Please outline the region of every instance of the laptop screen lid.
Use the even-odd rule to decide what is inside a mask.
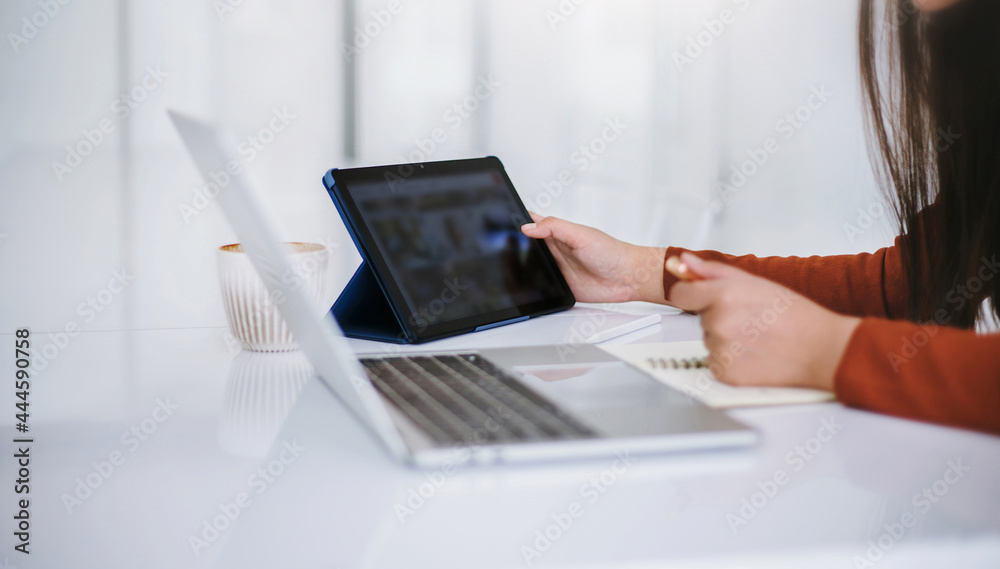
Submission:
[[[217,199],[257,272],[265,284],[298,343],[320,376],[347,407],[383,441],[393,455],[400,459],[409,452],[390,417],[384,403],[344,338],[338,325],[328,313],[324,316],[317,314],[300,285],[301,279],[286,278],[295,274],[292,263],[281,245],[273,220],[265,212],[263,196],[247,171],[226,168],[234,162],[241,163],[235,152],[238,144],[229,141],[219,128],[170,110],[169,114],[188,151],[206,182],[220,185]],[[210,173],[225,181],[219,172],[225,172],[230,182],[221,184],[210,178]]]

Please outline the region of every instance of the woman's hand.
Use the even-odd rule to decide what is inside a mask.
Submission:
[[[666,249],[642,247],[622,242],[594,228],[569,222],[555,217],[544,217],[531,212],[533,223],[522,226],[522,233],[531,238],[544,239],[578,301],[585,302],[623,302],[639,300],[664,304],[663,277],[663,261]]]
[[[689,253],[684,253],[680,259],[693,272],[700,276],[700,280],[677,282],[670,291],[670,304],[700,315],[705,343],[709,350],[711,371],[722,381],[735,385],[802,387],[833,390],[834,375],[848,343],[860,319],[836,314],[778,284],[749,274],[725,264],[704,261]]]

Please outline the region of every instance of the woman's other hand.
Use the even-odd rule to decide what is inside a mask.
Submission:
[[[699,276],[699,280],[677,282],[670,291],[670,304],[700,315],[712,371],[722,381],[735,385],[802,387],[833,390],[835,373],[847,345],[860,319],[834,313],[776,283],[757,277],[725,264],[704,261],[689,253],[684,253],[680,259],[691,271]]]

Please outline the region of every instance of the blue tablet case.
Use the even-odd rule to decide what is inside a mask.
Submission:
[[[388,300],[385,292],[371,268],[354,232],[347,222],[347,217],[340,204],[331,191],[334,182],[331,169],[324,177],[323,183],[345,223],[349,233],[363,259],[361,264],[335,302],[330,311],[347,337],[401,344],[413,342]]]
[[[332,307],[331,312],[343,330],[345,335],[349,337],[396,343],[408,343],[412,342],[393,310],[368,263],[364,260]]]

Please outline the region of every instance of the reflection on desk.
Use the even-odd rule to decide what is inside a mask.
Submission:
[[[224,405],[219,422],[219,444],[222,449],[237,455],[252,457],[263,457],[267,455],[281,427],[306,383],[313,375],[313,369],[302,351],[277,353],[241,351],[233,358],[225,391]]]
[[[531,567],[809,567],[850,568],[870,562],[877,568],[1000,567],[1000,438],[861,412],[833,403],[730,411],[735,418],[760,430],[762,444],[750,451],[639,458],[590,502],[594,481],[614,466],[612,460],[464,469],[442,476],[396,465],[321,381],[308,377],[299,354],[281,358],[227,352],[224,328],[149,331],[81,333],[35,380],[32,393],[32,554],[29,562],[8,558],[17,567],[200,568],[293,567],[314,568],[483,568],[526,567],[522,548],[548,547]],[[695,316],[666,314],[658,332],[637,341],[656,342],[697,339],[701,334]],[[178,406],[134,452],[121,442],[122,434],[146,420],[160,399]],[[196,555],[190,544],[242,492],[251,501]],[[515,329],[522,344],[552,343],[548,332],[563,325],[543,318]],[[464,338],[471,344],[511,345],[511,332],[500,328]],[[62,499],[89,477],[98,481],[88,497],[69,512]],[[573,502],[580,502],[584,513],[565,529],[549,530]],[[96,473],[116,450],[126,457],[106,478]],[[3,350],[0,367],[13,370],[13,350]],[[12,517],[1,517],[0,535],[12,536]],[[279,462],[290,446],[301,451],[291,460]],[[958,463],[969,469],[958,478],[948,470]],[[11,480],[10,460],[2,460],[0,469]],[[927,489],[929,507],[913,503]],[[538,533],[559,535],[545,546]],[[824,430],[824,422],[838,425],[835,436]],[[470,349],[453,338],[449,347]]]

